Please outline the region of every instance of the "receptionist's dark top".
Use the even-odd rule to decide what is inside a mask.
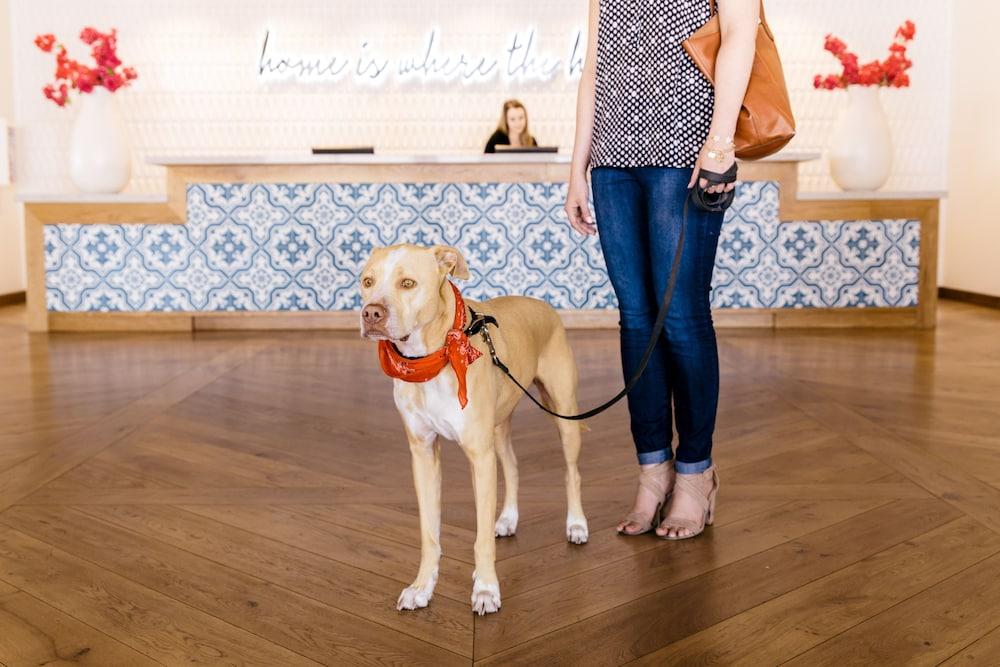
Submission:
[[[485,148],[484,153],[496,153],[496,145],[510,145],[510,140],[508,134],[498,129],[490,137]],[[532,137],[532,146],[536,146],[538,145],[536,140]]]

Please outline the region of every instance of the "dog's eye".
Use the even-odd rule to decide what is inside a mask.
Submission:
[[[366,277],[362,279],[361,283],[363,288],[369,288],[373,286],[374,282],[374,280],[370,277]]]
[[[410,289],[416,286],[416,282],[412,279],[406,278],[400,282],[401,287],[405,289]]]

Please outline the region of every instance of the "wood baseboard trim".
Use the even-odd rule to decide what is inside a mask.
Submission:
[[[191,332],[194,324],[191,315],[184,313],[168,313],[66,312],[48,312],[48,330],[54,332]]]
[[[948,299],[996,309],[1000,309],[1000,296],[996,296],[944,287],[939,287],[939,297],[943,299]]]
[[[228,331],[307,330],[357,330],[360,317],[356,311],[334,312],[262,312],[100,313],[48,313],[50,329],[54,331]],[[717,309],[712,312],[717,329],[744,328],[873,328],[914,327],[917,323],[919,311],[915,308],[846,308],[840,309],[809,308],[805,309]],[[617,329],[619,325],[618,310],[559,310],[560,315],[567,329]]]
[[[0,294],[0,306],[17,305],[22,304],[26,302],[26,291],[17,292],[6,294]]]

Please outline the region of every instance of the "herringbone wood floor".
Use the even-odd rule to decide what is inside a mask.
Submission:
[[[9,666],[76,663],[99,665],[190,664],[593,664],[848,664],[999,664],[1000,641],[1000,312],[944,303],[938,331],[720,332],[723,391],[715,451],[723,482],[717,524],[697,540],[676,543],[616,536],[613,529],[633,491],[635,471],[623,406],[595,419],[584,441],[582,472],[592,540],[581,548],[565,543],[561,455],[553,424],[523,403],[515,420],[515,445],[522,472],[522,518],[517,535],[497,544],[503,603],[500,614],[474,618],[469,607],[474,516],[468,467],[458,447],[446,442],[442,579],[429,609],[406,614],[394,611],[395,596],[415,576],[419,543],[408,453],[387,380],[378,371],[373,347],[349,333],[149,335],[26,335],[21,308],[0,309],[0,661]],[[581,405],[594,405],[620,386],[615,332],[573,332],[572,339],[582,370]]]

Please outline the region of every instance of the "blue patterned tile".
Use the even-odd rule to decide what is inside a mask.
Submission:
[[[545,205],[541,206],[529,202],[523,186],[518,183],[509,188],[507,195],[504,199],[493,204],[486,209],[486,216],[489,221],[504,229],[511,239],[515,241],[521,239],[527,229],[548,219],[549,207]]]
[[[780,225],[778,208],[779,204],[779,190],[777,184],[772,181],[753,181],[739,183],[736,190],[737,194],[733,204],[727,214],[727,220],[739,219],[758,228],[758,236],[766,242],[770,242],[775,239]]]
[[[186,290],[169,285],[164,285],[148,292],[146,299],[150,310],[160,312],[179,312],[197,310],[191,300],[191,294]]]
[[[264,249],[274,267],[293,275],[297,272],[315,265],[321,246],[316,236],[315,228],[293,220],[285,224],[272,227],[269,237]]]
[[[321,243],[326,244],[330,241],[337,226],[345,224],[353,218],[352,209],[336,202],[334,198],[334,193],[328,185],[320,185],[312,194],[311,199],[296,209],[296,219],[313,228],[315,238]]]
[[[79,235],[73,247],[84,266],[90,267],[100,275],[105,276],[124,268],[126,256],[131,248],[125,237],[126,228],[120,226],[104,225],[85,225],[80,231]]]
[[[49,310],[63,311],[88,310],[80,307],[81,296],[85,290],[94,288],[102,283],[101,274],[93,267],[81,265],[79,257],[73,252],[67,252],[63,258],[59,270],[46,273],[47,302]]]
[[[371,252],[376,247],[388,244],[383,241],[377,229],[363,223],[359,220],[354,219],[343,225],[338,226],[334,231],[328,247],[334,258],[336,267],[342,271],[346,270],[357,276]]]
[[[818,266],[821,262],[827,243],[823,235],[821,225],[815,223],[795,222],[780,225],[773,244],[780,262],[783,266],[788,267],[799,273],[811,267]]]
[[[287,272],[276,268],[269,257],[263,252],[256,252],[251,267],[236,274],[231,282],[245,289],[252,293],[256,309],[263,310],[272,310],[272,294],[279,289],[287,287],[291,282],[291,278]]]
[[[470,231],[457,246],[463,254],[470,267],[470,273],[473,277],[473,285],[487,287],[487,277],[504,268],[514,248],[501,231],[494,228],[485,227]]]
[[[206,184],[197,186],[197,190],[203,195],[202,200],[208,205],[215,207],[227,214],[239,207],[249,205],[252,192],[256,186],[252,184]],[[190,207],[192,188],[189,187],[188,194]]]
[[[760,256],[766,245],[760,234],[760,227],[734,216],[728,219],[722,227],[719,238],[716,261],[717,265],[721,266],[735,273],[739,274],[755,266],[759,261]]]
[[[101,285],[95,288],[84,291],[81,297],[78,310],[88,312],[125,312],[133,310],[122,290],[113,288],[105,285]]]
[[[909,267],[919,267],[920,251],[920,225],[919,221],[913,220],[902,220],[898,221],[890,221],[893,225],[897,225],[900,231],[897,245],[902,253],[904,264]]]
[[[47,273],[58,271],[62,265],[64,257],[72,244],[72,235],[69,229],[70,225],[62,225],[58,226],[46,225],[43,230],[44,264]]]
[[[795,270],[781,263],[778,258],[778,253],[772,248],[767,248],[760,253],[759,260],[751,267],[740,272],[739,281],[742,287],[755,292],[755,299],[745,299],[745,301],[761,305],[753,307],[768,307],[773,304],[780,289],[795,282],[797,275]]]
[[[143,264],[150,269],[167,275],[183,269],[187,266],[192,254],[193,246],[183,225],[141,225],[139,230],[142,234],[138,242]]]
[[[842,291],[846,288],[854,285],[858,282],[862,275],[858,270],[843,262],[835,248],[829,247],[823,255],[821,263],[817,266],[808,269],[801,274],[806,282],[820,291],[822,304],[833,304],[838,302]]]
[[[253,301],[253,295],[250,290],[237,287],[233,285],[226,285],[221,288],[212,290],[209,294],[207,304],[206,311],[251,311],[256,310]]]
[[[138,252],[132,251],[125,260],[124,267],[108,275],[106,284],[117,289],[119,294],[124,294],[127,306],[118,309],[125,310],[141,310],[146,303],[147,295],[151,290],[162,285],[164,281],[162,276],[157,271],[152,271],[143,264],[142,258]]]
[[[357,213],[356,222],[367,226],[376,233],[381,243],[387,244],[387,240],[392,238],[399,227],[408,225],[418,218],[418,210],[411,205],[400,200],[400,190],[390,184],[382,184],[378,189],[377,199],[360,207]]]
[[[845,265],[850,266],[863,273],[885,261],[886,254],[892,246],[890,238],[887,233],[887,227],[883,221],[844,223],[839,225],[840,231],[833,243],[839,255],[839,261]],[[825,226],[830,227],[832,223],[825,223]]]
[[[919,269],[906,263],[901,250],[897,247],[893,247],[887,254],[883,263],[867,273],[873,283],[880,286],[884,294],[885,305],[894,306],[906,304],[912,299],[916,299],[916,294],[919,275]]]
[[[222,271],[224,275],[231,276],[236,272],[250,267],[257,245],[249,229],[227,218],[222,223],[211,227],[207,232],[201,247],[206,256],[208,265],[216,270]]]
[[[200,251],[193,253],[187,267],[173,275],[171,280],[172,286],[186,295],[189,302],[194,310],[208,310],[207,305],[210,291],[224,285],[227,281],[226,275],[222,272],[208,266],[208,262],[204,253]]]
[[[463,249],[469,260],[472,278],[461,286],[472,299],[525,293],[566,309],[617,307],[597,238],[582,238],[570,230],[562,208],[566,194],[565,183],[355,184],[222,184],[189,185],[187,225],[47,225],[44,230],[47,304],[54,311],[109,311],[340,310],[360,307],[356,276],[373,247],[403,242],[425,245],[448,243]],[[712,306],[724,308],[888,307],[917,305],[920,225],[916,220],[836,221],[779,221],[777,184],[768,181],[741,183],[722,230],[713,281]]]
[[[276,203],[272,197],[273,186],[255,185],[251,194],[250,201],[234,208],[231,214],[231,219],[250,230],[254,241],[261,244],[267,239],[272,228],[285,223],[290,217],[288,210]]]
[[[529,294],[532,289],[536,289],[545,285],[547,274],[542,270],[526,262],[522,252],[513,252],[508,259],[507,264],[502,271],[498,271],[488,276],[490,282],[498,288],[501,294]]]
[[[335,303],[350,303],[358,299],[359,295],[352,296],[346,293],[352,289],[356,291],[356,282],[352,273],[345,271],[338,267],[329,251],[323,251],[319,256],[316,266],[301,273],[298,282],[311,293],[321,309],[327,310],[336,309]]]
[[[790,285],[779,287],[776,292],[776,296],[769,307],[780,308],[812,308],[825,306],[820,287],[808,283],[802,280],[797,280]]]
[[[462,229],[475,223],[479,216],[478,209],[465,201],[460,186],[452,184],[437,192],[435,198],[431,199],[421,213],[417,221],[408,226],[417,226],[424,232],[418,236],[440,238],[442,243],[455,245],[460,241]],[[413,234],[406,234],[409,238],[413,238]]]

